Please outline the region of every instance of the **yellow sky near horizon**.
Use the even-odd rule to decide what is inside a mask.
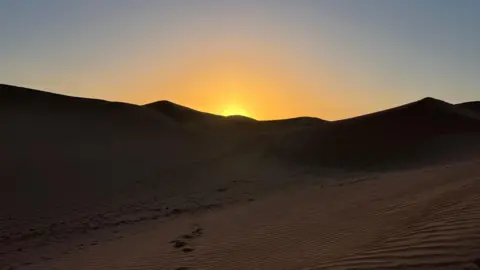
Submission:
[[[294,61],[287,59],[287,50],[283,49],[281,54],[263,50],[249,51],[244,49],[243,51],[238,50],[233,53],[225,53],[217,52],[204,55],[200,58],[181,61],[176,59],[174,68],[147,73],[123,81],[117,88],[136,88],[142,91],[122,91],[122,100],[138,104],[144,104],[160,100],[166,99],[178,104],[198,110],[221,115],[239,114],[261,120],[289,118],[301,116],[312,116],[330,120],[343,118],[356,113],[353,106],[337,91],[342,85],[337,83],[333,84],[332,81],[340,82],[333,73],[326,70],[316,75],[317,80],[313,81],[304,78],[310,74],[304,74],[289,65]],[[162,74],[160,79],[158,73]],[[342,106],[337,105],[342,102]]]
[[[318,117],[327,120],[335,120],[358,115],[370,110],[383,109],[384,104],[380,98],[372,100],[365,96],[345,96],[349,87],[348,81],[342,80],[340,74],[336,74],[333,68],[313,69],[315,80],[305,78],[313,75],[302,73],[303,69],[298,69],[291,63],[298,63],[299,59],[288,59],[288,49],[282,48],[279,52],[257,49],[255,50],[242,49],[231,52],[213,52],[196,58],[176,59],[164,66],[158,65],[135,67],[135,72],[128,70],[123,65],[109,70],[100,77],[91,76],[86,80],[79,81],[68,76],[57,78],[51,82],[42,77],[39,85],[52,85],[56,87],[44,89],[33,85],[22,85],[31,88],[62,93],[68,90],[72,95],[131,103],[141,105],[161,100],[166,100],[201,111],[222,115],[239,114],[261,120],[283,119],[304,116]],[[135,63],[135,60],[125,59],[125,62]],[[84,92],[76,94],[76,87]],[[159,62],[157,58],[150,62]],[[357,90],[362,86],[358,83]]]

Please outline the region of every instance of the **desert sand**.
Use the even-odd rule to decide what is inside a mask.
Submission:
[[[0,167],[1,190],[0,213],[0,269],[135,269],[139,270],[178,269],[480,269],[480,113],[476,101],[457,105],[429,98],[373,114],[332,122],[310,117],[270,121],[259,121],[243,117],[225,117],[201,112],[166,101],[157,102],[141,106],[130,104],[72,97],[0,84]]]

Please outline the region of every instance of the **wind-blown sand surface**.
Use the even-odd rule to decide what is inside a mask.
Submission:
[[[152,222],[138,231],[120,231],[121,239],[110,239],[93,246],[88,242],[50,261],[41,261],[32,268],[41,267],[45,269],[303,269],[462,269],[480,258],[480,161],[453,165],[398,173],[390,173],[361,178],[353,178],[336,184],[308,185],[276,192],[255,201],[239,203],[222,209],[213,209],[200,213],[191,213]],[[186,244],[175,245],[175,240]]]
[[[340,121],[330,122],[315,118],[300,118],[272,121],[259,121],[240,117],[228,118],[200,112],[168,102],[158,102],[143,106],[69,97],[33,90],[0,85],[0,121],[3,131],[0,135],[0,179],[2,187],[0,202],[0,269],[246,269],[480,269],[480,120],[475,103],[455,105],[429,98],[382,112]]]

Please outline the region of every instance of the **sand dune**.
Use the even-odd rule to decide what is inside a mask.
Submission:
[[[469,157],[472,153],[477,153],[479,149],[478,139],[480,134],[480,117],[470,111],[442,101],[430,98],[415,102],[391,109],[371,114],[333,122],[316,128],[306,129],[291,133],[279,140],[277,144],[272,151],[287,158],[293,157],[297,161],[313,163],[324,166],[349,166],[365,168],[367,167],[378,168],[379,164],[388,167],[395,167],[408,164],[415,166],[422,162],[426,164],[442,162],[446,159],[458,159],[462,153]]]
[[[429,98],[381,112],[334,122],[308,117],[269,121],[227,117],[204,113],[166,101],[141,106],[100,100],[71,97],[0,84],[0,150],[0,181],[2,188],[0,199],[0,269],[372,269],[479,269],[480,203],[480,117],[475,111],[474,103],[455,105]]]
[[[225,130],[237,132],[241,132],[244,136],[246,132],[276,132],[285,131],[323,124],[327,121],[318,118],[310,117],[300,117],[288,119],[259,121],[245,116],[230,116],[226,117],[209,113],[199,111],[168,101],[157,101],[143,106],[154,110],[168,117],[174,121],[190,126],[206,128],[214,132],[225,131]]]
[[[92,206],[98,213],[102,213],[111,207],[117,207],[130,198],[132,192],[143,192],[148,188],[142,187],[140,183],[155,182],[160,171],[174,168],[180,164],[192,162],[199,159],[191,153],[200,152],[207,154],[210,149],[206,143],[198,143],[195,136],[167,118],[145,108],[135,105],[69,97],[26,89],[7,86],[0,86],[0,121],[2,128],[0,136],[0,162],[2,166],[0,173],[0,182],[2,186],[2,196],[0,196],[0,209],[2,216],[0,237],[21,238],[30,235],[38,236],[38,230],[46,231],[49,225],[76,219],[81,224],[81,218],[87,216]],[[59,231],[72,229],[68,226]]]
[[[251,202],[240,203],[223,209],[214,209],[204,213],[188,214],[162,222],[157,222],[135,233],[120,231],[122,239],[111,239],[93,246],[88,242],[52,261],[41,261],[32,266],[48,269],[256,269],[466,269],[478,260],[480,248],[478,238],[480,234],[478,223],[480,216],[479,199],[480,185],[477,177],[479,162],[402,173],[379,175],[327,185],[309,185],[281,191]]]
[[[394,133],[397,135],[419,136],[429,134],[449,133],[467,131],[477,131],[480,118],[477,116],[452,104],[432,98],[426,98],[421,100],[391,109],[354,118],[338,121],[334,124],[339,128],[357,128],[361,130],[369,130],[369,132],[376,132],[385,134]]]
[[[107,124],[109,128],[124,128],[123,132],[136,128],[146,128],[153,132],[163,127],[162,132],[180,130],[181,128],[177,126],[168,118],[144,107],[126,103],[74,97],[67,96],[29,89],[5,85],[0,85],[0,100],[2,116],[2,121],[17,122],[27,121],[31,119],[12,119],[12,117],[37,117],[36,122],[32,121],[28,125],[36,124],[37,121],[54,122],[51,126],[59,125],[58,129],[66,127],[73,128],[79,125],[90,125],[84,128],[90,128],[94,125],[101,127]],[[58,123],[53,121],[63,121]],[[84,127],[80,126],[79,129]]]
[[[144,106],[155,110],[163,114],[176,121],[184,123],[193,122],[210,122],[221,121],[225,119],[225,117],[218,115],[202,112],[164,100],[165,101],[159,101],[151,103],[144,105]]]
[[[459,104],[457,104],[457,106],[468,109],[475,112],[480,113],[480,102],[478,101],[474,101],[470,102],[467,102]]]

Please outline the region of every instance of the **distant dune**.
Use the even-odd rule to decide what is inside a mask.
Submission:
[[[225,119],[223,116],[202,112],[183,106],[174,103],[169,101],[163,100],[164,101],[159,101],[151,103],[144,105],[144,107],[150,108],[155,110],[163,114],[176,121],[184,123],[193,122],[206,122],[210,121],[214,122],[217,121],[221,121]]]
[[[320,127],[291,133],[278,141],[278,146],[274,147],[279,154],[306,162],[313,162],[319,165],[343,166],[352,165],[373,168],[385,165],[392,166],[396,163],[406,164],[433,163],[438,159],[450,157],[456,159],[461,152],[472,150],[475,154],[480,148],[477,139],[480,133],[480,117],[470,111],[446,102],[430,98],[426,98],[421,100],[391,109],[354,118],[331,122]]]
[[[477,113],[480,113],[480,101],[473,101],[471,102],[467,102],[459,104],[457,104],[457,106],[473,111]]]
[[[282,131],[316,125],[327,122],[326,121],[318,118],[310,117],[300,117],[288,119],[274,120],[260,121],[244,116],[230,116],[226,117],[209,113],[199,111],[168,101],[158,101],[144,105],[146,107],[157,111],[175,121],[180,123],[198,127],[211,129],[217,131],[223,129],[232,129],[237,132],[250,131]]]
[[[480,267],[480,213],[479,202],[480,118],[479,101],[454,105],[434,98],[428,98],[383,111],[338,121],[327,121],[312,117],[263,121],[241,116],[226,117],[199,111],[167,101],[159,101],[141,106],[132,104],[73,97],[0,84],[0,269],[98,269],[190,269],[459,269]]]
[[[198,129],[203,130],[209,130],[216,131],[234,129],[234,131],[238,131],[237,126],[242,125],[249,124],[247,119],[254,120],[246,117],[226,117],[209,113],[199,111],[168,101],[159,101],[144,105],[144,107],[154,110],[174,121],[180,124]]]
[[[360,128],[372,132],[376,132],[386,134],[396,134],[416,136],[422,135],[452,133],[467,131],[474,131],[478,130],[479,117],[459,108],[452,104],[432,98],[426,98],[421,100],[391,109],[371,114],[335,122],[335,125],[341,128]]]
[[[184,128],[162,115],[143,107],[132,104],[91,99],[71,97],[23,88],[0,85],[0,118],[3,124],[4,130],[2,137],[10,136],[18,140],[23,140],[23,145],[28,145],[29,142],[36,143],[40,141],[59,143],[64,141],[70,145],[74,142],[106,140],[116,140],[120,141],[129,137],[140,136],[144,139],[159,137],[175,139],[183,136],[187,136],[187,132]]]
[[[143,107],[131,104],[65,96],[30,89],[0,85],[0,120],[2,124],[2,132],[0,136],[2,147],[1,160],[7,163],[17,159],[26,162],[34,162],[42,160],[65,158],[81,159],[110,159],[112,154],[118,154],[117,158],[135,158],[139,155],[144,155],[148,152],[154,152],[175,144],[176,153],[180,153],[191,146],[195,137],[191,132],[165,116]]]

